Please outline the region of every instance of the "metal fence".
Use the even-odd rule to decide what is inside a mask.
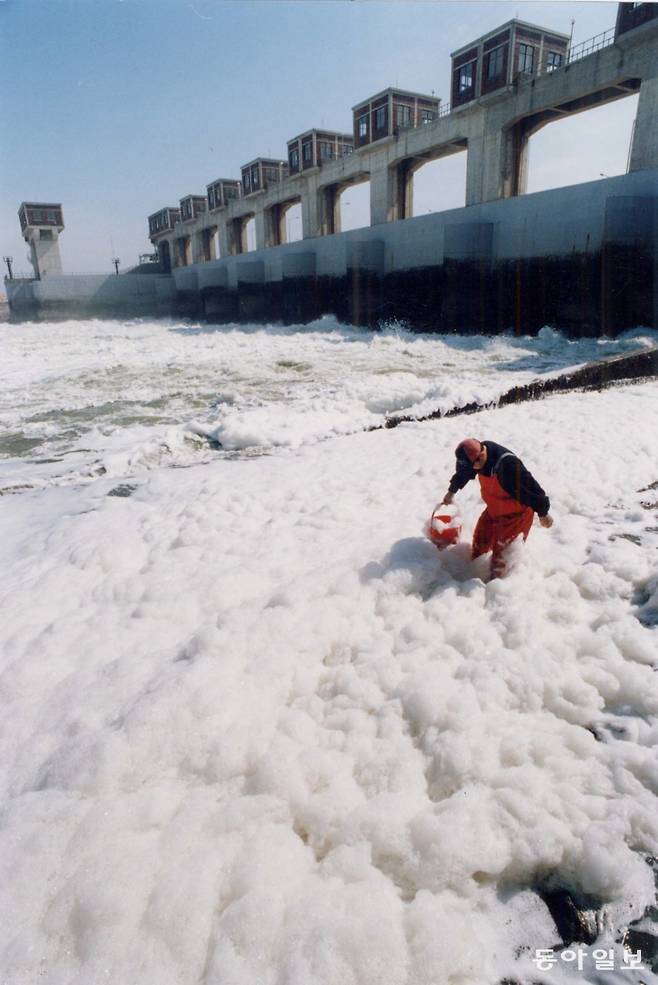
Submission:
[[[571,64],[584,58],[613,44],[615,40],[615,28],[611,28],[599,34],[570,48],[567,53],[566,64]]]
[[[433,111],[423,110],[424,116],[416,119],[415,121],[411,118],[405,123],[399,123],[394,126],[393,133],[397,135],[407,130],[422,128],[435,122],[439,119],[449,115],[451,111],[450,103],[440,104],[438,111]]]
[[[516,84],[522,84],[539,76],[551,74],[563,70],[568,66],[614,44],[615,38],[615,28],[613,27],[569,48],[561,65],[538,64],[532,71],[524,71],[518,73],[515,80]],[[431,117],[410,122],[404,125],[398,125],[395,129],[395,134],[410,129],[416,129],[451,115],[453,110],[450,102],[440,104],[438,111],[434,112]]]

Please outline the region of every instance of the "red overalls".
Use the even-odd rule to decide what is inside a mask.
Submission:
[[[492,550],[491,569],[492,578],[504,575],[506,565],[503,553],[513,540],[521,534],[526,541],[534,518],[534,512],[532,508],[525,506],[508,494],[501,486],[495,474],[489,477],[478,474],[481,490],[481,494],[486,506],[475,527],[472,544],[472,559]]]

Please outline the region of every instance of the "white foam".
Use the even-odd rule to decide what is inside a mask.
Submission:
[[[292,441],[284,454],[171,469],[156,454],[128,499],[105,494],[139,464],[121,456],[111,433],[102,452],[116,471],[82,485],[50,486],[2,499],[0,534],[4,562],[1,676],[0,776],[3,798],[0,896],[7,930],[0,961],[7,982],[87,985],[100,980],[290,985],[473,983],[538,977],[527,950],[555,946],[558,932],[534,888],[550,880],[600,899],[608,942],[655,898],[646,854],[658,852],[656,629],[651,623],[658,539],[643,489],[658,478],[645,444],[658,425],[658,386],[649,383],[605,392],[563,395],[528,405],[312,444]],[[466,542],[440,553],[421,535],[422,524],[447,489],[455,446],[466,432],[500,441],[518,452],[551,496],[555,527],[535,527],[508,578],[487,584],[487,559],[470,562]],[[467,539],[482,506],[474,483],[457,496]],[[414,340],[394,334],[369,342],[337,334],[331,345],[391,349]],[[564,981],[564,962],[541,979]],[[591,962],[580,981],[596,981]],[[480,351],[465,339],[463,353]]]

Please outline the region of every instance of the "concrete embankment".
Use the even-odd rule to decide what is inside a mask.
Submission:
[[[388,418],[385,424],[371,429],[393,428],[405,422],[420,422],[476,413],[485,409],[536,400],[552,394],[580,390],[599,390],[632,382],[658,379],[658,347],[654,346],[628,354],[611,357],[587,364],[581,368],[556,376],[537,380],[525,385],[511,388],[494,401],[486,404],[472,402],[443,412],[438,410],[422,416],[399,416]]]

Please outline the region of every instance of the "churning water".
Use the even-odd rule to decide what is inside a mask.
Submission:
[[[377,425],[391,413],[421,414],[475,400],[492,400],[510,386],[654,339],[656,332],[628,332],[620,340],[568,340],[546,328],[537,337],[419,336],[394,325],[375,333],[341,325],[329,316],[306,326],[204,325],[166,321],[76,321],[3,325],[1,332],[3,386],[0,395],[0,488],[5,492],[54,484],[88,482],[101,475],[135,476],[147,469],[165,466],[179,467],[227,456],[262,454]]]

